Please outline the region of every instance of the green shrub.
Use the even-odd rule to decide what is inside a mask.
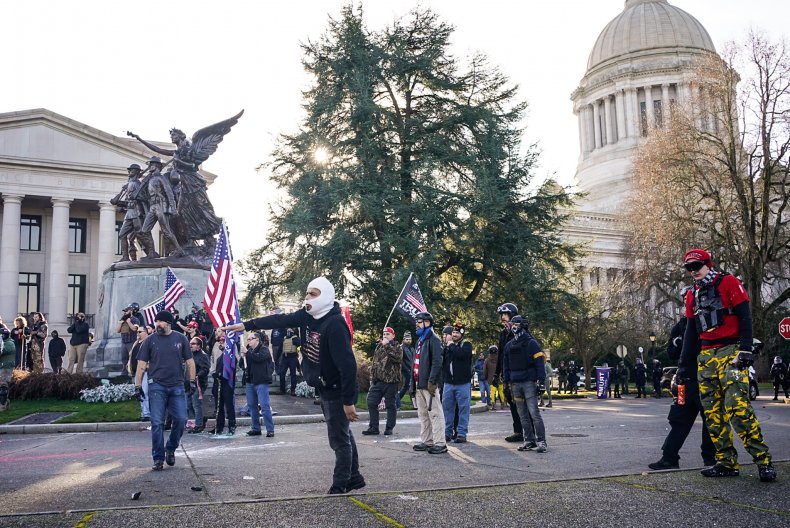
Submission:
[[[32,400],[46,398],[54,398],[62,400],[70,400],[79,399],[81,390],[96,388],[101,384],[100,380],[90,374],[84,373],[74,374],[62,373],[58,374],[52,373],[35,374],[27,371],[15,370],[9,385],[10,399],[15,400]]]
[[[371,379],[370,367],[371,363],[369,359],[365,358],[358,354],[355,354],[357,363],[357,380],[360,393],[361,392],[366,392],[370,391]]]

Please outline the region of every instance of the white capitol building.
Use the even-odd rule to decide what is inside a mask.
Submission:
[[[571,95],[574,113],[578,118],[579,140],[579,156],[575,179],[575,186],[587,195],[579,205],[574,218],[565,229],[566,237],[572,241],[586,243],[590,252],[584,263],[586,285],[602,283],[623,269],[622,256],[623,232],[616,218],[630,192],[632,160],[635,150],[654,127],[661,127],[672,104],[688,102],[693,93],[691,75],[695,59],[716,51],[709,34],[696,18],[665,0],[626,0],[623,11],[604,27],[591,49],[585,74]]]
[[[70,314],[79,311],[94,315],[98,310],[101,272],[118,257],[117,229],[122,217],[109,202],[126,180],[126,166],[146,161],[148,154],[136,142],[101,131],[41,108],[0,114],[0,283],[0,315],[9,323],[17,313],[45,312],[53,328],[64,331]],[[630,192],[631,161],[634,151],[653,127],[660,126],[673,102],[682,102],[691,96],[690,75],[694,59],[715,50],[709,34],[693,16],[663,0],[625,0],[624,9],[602,30],[590,53],[586,71],[571,96],[579,125],[579,159],[575,178],[578,189],[588,194],[564,232],[569,241],[587,243],[590,253],[583,263],[586,285],[601,283],[623,270],[622,248],[623,234],[615,214]],[[205,173],[210,183],[215,175]],[[149,299],[137,299],[143,305]]]

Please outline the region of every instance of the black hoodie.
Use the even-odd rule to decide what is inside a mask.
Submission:
[[[299,327],[304,338],[302,339],[303,369],[307,360],[318,361],[320,368],[320,378],[318,386],[322,398],[327,400],[341,398],[344,405],[356,405],[358,391],[356,376],[357,365],[351,346],[351,335],[345,320],[341,313],[339,305],[336,301],[333,307],[325,316],[315,320],[304,308],[290,314],[277,314],[257,318],[244,322],[245,330],[284,328]],[[304,376],[309,377],[307,371]]]

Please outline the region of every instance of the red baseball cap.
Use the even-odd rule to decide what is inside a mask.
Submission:
[[[699,261],[708,264],[712,263],[711,256],[707,251],[700,249],[690,249],[685,253],[684,258],[684,263],[695,261]]]
[[[389,333],[394,335],[395,333],[394,329],[391,327],[386,327],[383,329],[383,333]]]

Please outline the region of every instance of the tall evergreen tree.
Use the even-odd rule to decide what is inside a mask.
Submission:
[[[297,291],[319,272],[327,274],[342,294],[354,302],[355,326],[379,331],[410,271],[416,272],[430,310],[442,318],[463,318],[478,330],[491,331],[497,303],[527,300],[540,319],[551,320],[562,296],[558,279],[575,252],[561,241],[558,230],[564,218],[558,208],[570,205],[570,196],[553,181],[535,186],[532,173],[538,154],[534,145],[523,149],[521,123],[527,104],[516,99],[517,87],[479,54],[463,66],[450,52],[451,27],[430,10],[418,8],[380,32],[366,29],[361,9],[346,7],[320,40],[304,44],[304,65],[315,81],[304,95],[306,117],[297,133],[283,135],[269,165],[278,186],[287,192],[286,205],[274,212],[273,231],[266,247],[245,262],[252,299],[273,285],[292,284]]]

